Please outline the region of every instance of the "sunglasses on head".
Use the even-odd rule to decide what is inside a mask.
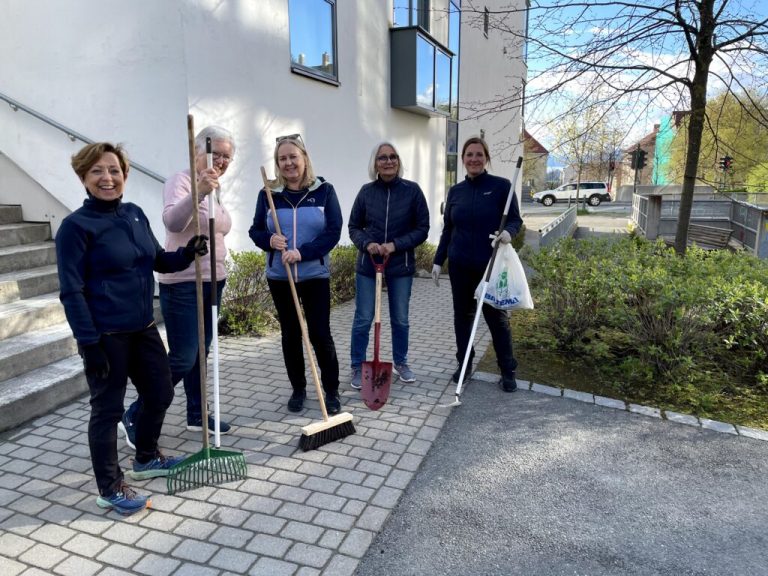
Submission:
[[[284,141],[297,141],[303,144],[303,140],[300,134],[298,133],[294,134],[281,136],[276,137],[276,143],[280,143]]]

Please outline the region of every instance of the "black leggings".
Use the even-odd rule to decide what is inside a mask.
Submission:
[[[115,492],[124,477],[118,462],[117,441],[117,424],[122,418],[127,381],[130,377],[142,400],[142,405],[136,416],[136,461],[147,462],[157,456],[157,445],[166,412],[172,401],[174,393],[166,350],[156,327],[152,325],[140,331],[102,335],[101,344],[111,366],[107,379],[87,378],[90,391],[91,412],[88,430],[89,445],[93,469],[100,495],[107,496]]]
[[[334,342],[330,328],[330,281],[326,278],[308,280],[296,283],[296,288],[305,316],[309,337],[321,374],[322,386],[326,393],[336,393],[339,386],[339,365]],[[306,386],[305,364],[301,329],[288,281],[273,280],[269,279],[268,284],[277,311],[281,329],[283,356],[290,382],[295,391],[305,390]]]
[[[454,322],[457,351],[456,356],[459,363],[463,362],[470,336],[476,310],[475,290],[483,277],[485,269],[465,266],[450,260],[449,265],[449,274],[452,291],[454,314]],[[483,315],[491,333],[494,348],[499,366],[504,376],[511,377],[517,366],[517,362],[513,355],[512,340],[508,312],[494,308],[485,303],[482,308]],[[475,356],[473,348],[471,357]]]

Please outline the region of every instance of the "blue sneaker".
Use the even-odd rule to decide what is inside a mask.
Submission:
[[[406,363],[401,364],[396,364],[394,367],[394,371],[399,377],[402,382],[407,383],[412,383],[416,381],[415,375]]]
[[[119,431],[124,435],[126,443],[134,452],[136,448],[135,443],[136,428],[134,423],[130,421],[128,411],[124,412],[121,420],[118,424]]]
[[[109,496],[99,496],[96,501],[98,507],[104,509],[111,509],[125,516],[131,515],[144,509],[150,506],[150,501],[148,497],[137,494],[133,489],[123,482],[122,482],[116,492]]]
[[[177,464],[184,460],[187,456],[167,457],[158,452],[158,456],[146,463],[140,463],[135,460],[133,462],[133,469],[127,473],[135,480],[141,480],[170,475],[170,469]]]

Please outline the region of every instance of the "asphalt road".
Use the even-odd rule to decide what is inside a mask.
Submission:
[[[768,576],[768,443],[570,400],[524,391],[505,395],[492,384],[474,381],[468,387],[412,483],[359,566],[357,575],[575,575]]]

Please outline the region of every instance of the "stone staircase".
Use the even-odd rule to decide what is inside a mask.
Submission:
[[[58,283],[55,249],[48,223],[23,223],[21,206],[0,206],[0,431],[14,427],[86,392],[87,387],[80,358],[58,297]]]

